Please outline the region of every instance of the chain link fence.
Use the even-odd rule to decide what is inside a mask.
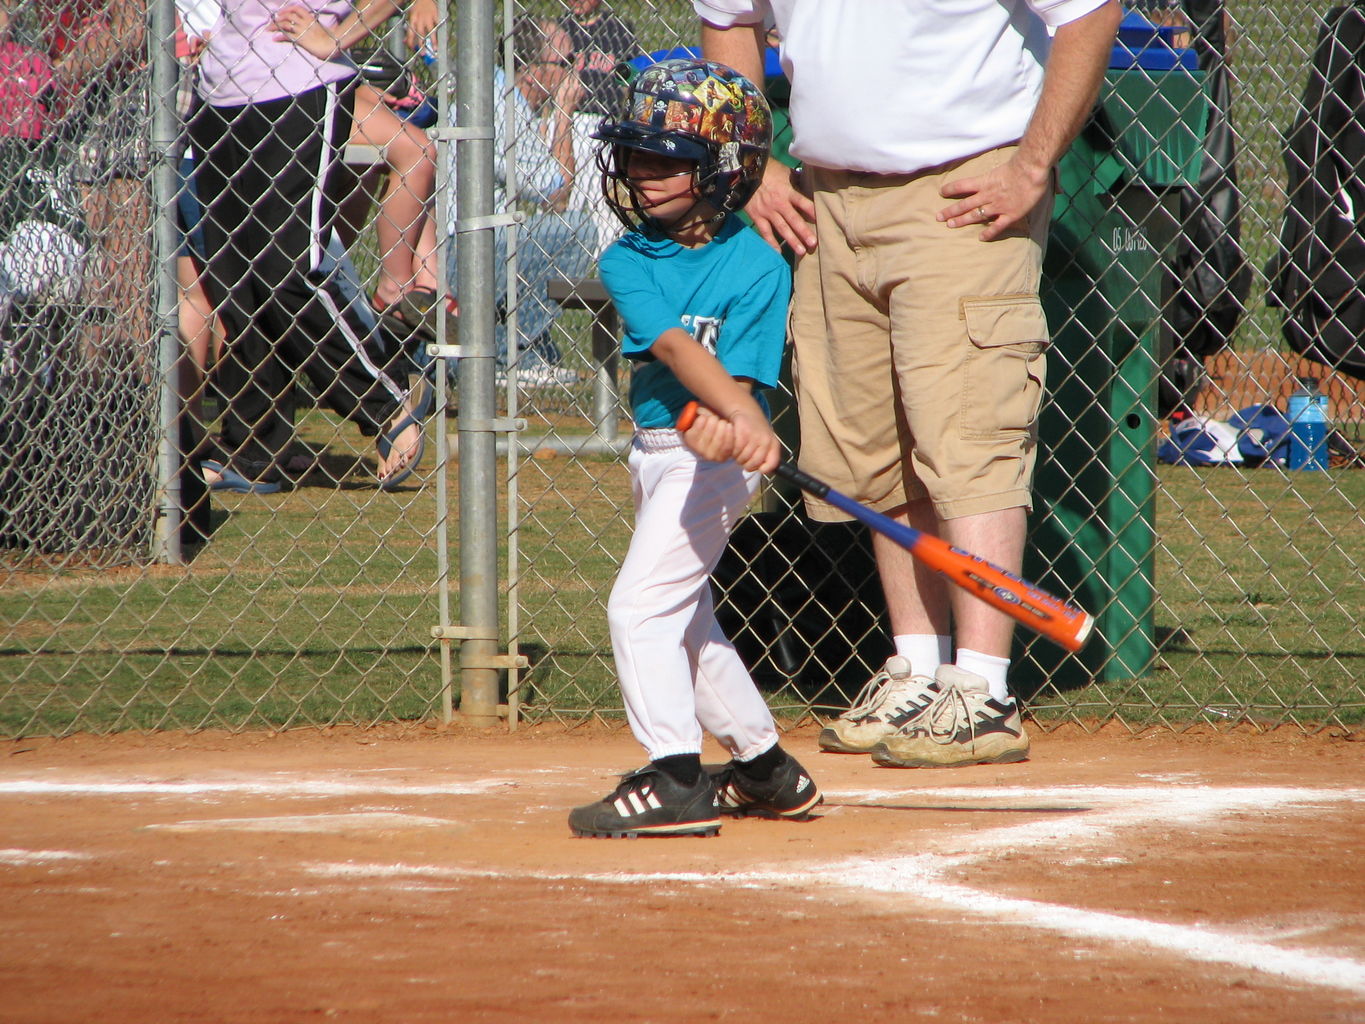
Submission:
[[[171,6],[55,24],[48,5],[18,4],[8,38],[55,65],[36,130],[5,127],[0,317],[0,732],[10,736],[94,731],[440,720],[459,708],[479,720],[621,721],[604,606],[631,530],[624,367],[615,355],[616,322],[595,275],[596,259],[618,230],[599,202],[590,131],[600,117],[589,90],[573,120],[572,186],[533,187],[554,152],[557,77],[584,52],[627,58],[696,42],[690,3],[617,0],[596,44],[557,32],[592,3],[453,4],[431,47],[414,50],[397,18],[360,57],[378,114],[339,142],[352,179],[325,272],[367,339],[357,351],[419,398],[435,382],[423,460],[411,478],[382,490],[383,437],[403,419],[389,404],[358,416],[312,365],[290,365],[268,473],[207,489],[201,463],[253,469],[233,419],[244,404],[222,362],[250,317],[216,308],[232,280],[197,289],[205,262],[177,260],[194,211],[184,173],[186,50],[175,58]],[[1297,119],[1328,7],[1187,0],[1141,5],[1152,30],[1118,53],[1096,116],[1063,165],[1044,296],[1054,337],[1028,576],[1096,614],[1098,637],[1076,657],[1021,635],[1013,680],[1040,728],[1063,722],[1361,729],[1365,648],[1361,381],[1288,350],[1272,286],[1288,196],[1283,134]],[[867,536],[858,528],[807,522],[794,492],[767,484],[715,576],[720,617],[778,712],[792,719],[838,712],[891,651]],[[1320,380],[1335,441],[1326,471],[1289,470],[1277,434],[1299,376]],[[511,31],[518,18],[553,19],[548,49]],[[796,449],[795,411],[785,390],[773,399],[779,433]],[[64,86],[82,53],[99,69]],[[485,70],[496,98],[467,85]]]

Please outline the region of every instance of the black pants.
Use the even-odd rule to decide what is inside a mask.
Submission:
[[[220,432],[225,453],[240,473],[257,480],[278,477],[280,460],[293,435],[294,404],[290,392],[296,371],[304,371],[321,401],[358,425],[364,435],[374,436],[394,417],[403,398],[402,386],[385,369],[399,357],[398,347],[386,338],[374,336],[360,319],[347,311],[343,295],[318,272],[323,251],[336,214],[339,155],[350,134],[354,86],[341,82],[277,100],[236,107],[199,106],[189,131],[196,159],[195,182],[204,211],[203,223],[207,260],[203,283],[224,324],[227,346],[214,378],[225,405]]]

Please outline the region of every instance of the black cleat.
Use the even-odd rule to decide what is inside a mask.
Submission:
[[[569,826],[576,836],[619,838],[686,836],[716,836],[721,824],[717,808],[716,791],[710,777],[704,771],[694,786],[687,787],[651,764],[624,776],[615,791],[600,801],[574,809],[569,816]]]
[[[761,781],[745,777],[743,763],[732,760],[713,774],[720,814],[733,816],[751,815],[775,818],[802,819],[809,817],[811,810],[824,800],[807,771],[788,754],[785,761],[775,770],[769,780]]]

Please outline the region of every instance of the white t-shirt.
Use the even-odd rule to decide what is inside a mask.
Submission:
[[[774,19],[781,37],[781,63],[791,84],[792,154],[804,162],[831,168],[892,174],[915,172],[1019,140],[1039,99],[1051,30],[1101,7],[1105,0],[692,0],[700,18],[720,28]]]

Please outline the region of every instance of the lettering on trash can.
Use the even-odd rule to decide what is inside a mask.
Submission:
[[[1112,232],[1110,250],[1115,254],[1130,252],[1150,252],[1155,251],[1147,236],[1146,227],[1129,228],[1115,227]]]

